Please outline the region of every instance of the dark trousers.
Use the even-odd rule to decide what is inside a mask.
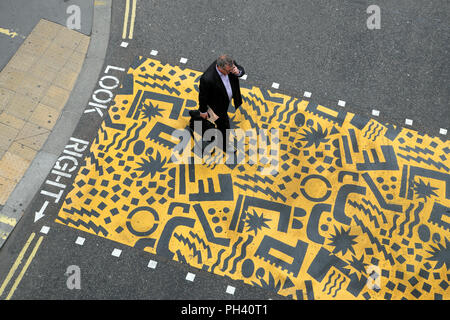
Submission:
[[[227,129],[230,129],[230,122],[228,116],[224,117],[220,117],[215,121],[217,128],[222,134],[223,140],[223,145],[222,143],[223,149],[223,151],[226,152],[227,150],[228,143],[227,142],[227,135],[226,133]]]

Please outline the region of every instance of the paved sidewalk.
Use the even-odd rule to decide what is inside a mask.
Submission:
[[[100,70],[103,64],[109,37],[109,29],[111,9],[111,1],[104,1],[94,7],[93,25],[91,37],[44,19],[41,19],[0,74],[0,248],[20,219],[60,154],[73,131],[95,86]]]
[[[79,74],[89,45],[90,38],[77,32],[52,22],[42,19],[37,25],[7,65],[0,74],[0,89],[2,100],[0,107],[0,136],[4,139],[0,140],[0,205],[4,205],[9,196],[28,168],[31,162],[48,137],[67,101]]]

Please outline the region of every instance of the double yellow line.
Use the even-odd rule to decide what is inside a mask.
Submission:
[[[131,17],[128,39],[132,39],[133,37],[134,27],[136,12],[136,4],[137,0],[132,0]],[[127,36],[128,22],[129,18],[130,6],[130,0],[126,0],[126,6],[125,10],[123,28],[122,39],[125,39]]]
[[[28,239],[24,246],[20,252],[15,262],[2,284],[0,288],[0,297],[2,296],[6,288],[23,260],[28,248],[32,242],[35,236],[35,233],[32,233]],[[37,252],[38,249],[43,239],[43,236],[40,236],[33,248],[17,278],[15,280],[10,290],[5,299],[8,300],[12,297],[28,268]]]

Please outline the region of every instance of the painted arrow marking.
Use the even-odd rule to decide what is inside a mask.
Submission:
[[[49,203],[49,201],[45,201],[40,210],[35,212],[35,215],[34,222],[36,222],[43,217],[44,217],[44,212]]]

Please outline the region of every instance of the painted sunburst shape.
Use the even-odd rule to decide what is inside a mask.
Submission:
[[[355,254],[354,250],[352,246],[358,242],[354,241],[354,239],[358,237],[355,235],[350,235],[350,227],[347,231],[345,231],[342,226],[340,231],[335,227],[335,235],[330,238],[331,242],[330,245],[334,246],[333,253],[343,252],[342,253],[344,256],[348,250],[354,254]]]
[[[136,163],[141,166],[140,167],[136,169],[133,170],[138,171],[142,171],[142,173],[139,177],[139,178],[143,178],[150,174],[151,174],[151,178],[153,178],[157,172],[163,172],[167,170],[168,169],[163,167],[167,164],[167,159],[162,160],[161,154],[158,151],[157,154],[156,159],[151,156],[147,157],[149,159],[141,158],[142,163]]]
[[[262,230],[263,227],[268,228],[270,227],[266,224],[267,221],[271,221],[271,219],[264,218],[262,213],[260,216],[253,210],[253,214],[249,213],[247,215],[248,219],[246,220],[245,221],[248,227],[247,231],[254,231],[256,237],[256,235],[258,230]]]
[[[161,112],[165,110],[160,108],[159,107],[158,105],[154,106],[150,101],[149,104],[144,104],[142,110],[142,117],[151,120],[152,118],[157,116],[162,117],[162,113]]]
[[[277,293],[280,291],[282,282],[281,281],[281,280],[276,281],[273,275],[269,271],[269,278],[267,283],[263,278],[261,278],[259,279],[261,284],[256,283],[258,282],[253,282],[253,284],[264,289]]]
[[[368,264],[364,263],[364,256],[363,254],[359,260],[356,256],[352,255],[352,260],[346,260],[349,262],[349,266],[346,268],[349,268],[350,271],[350,275],[356,272],[351,272],[352,268],[362,274],[366,274],[366,266],[367,268]]]
[[[426,184],[420,179],[419,178],[419,182],[414,182],[413,191],[414,189],[416,196],[417,194],[417,198],[423,198],[426,202],[428,197],[435,196],[439,196],[433,191],[439,189],[431,186],[430,183]]]
[[[426,251],[431,254],[431,257],[427,258],[427,260],[433,261],[437,262],[434,268],[435,269],[439,269],[445,264],[447,271],[449,270],[450,264],[450,242],[446,237],[445,242],[445,246],[439,243],[437,248],[430,245],[431,250],[433,251]]]
[[[325,143],[331,140],[326,138],[328,134],[328,130],[327,128],[324,132],[320,124],[318,122],[317,126],[317,130],[312,127],[310,127],[310,132],[306,129],[300,134],[304,137],[299,141],[307,141],[307,144],[303,147],[306,148],[313,145],[314,144],[316,148],[321,144],[319,143]]]

